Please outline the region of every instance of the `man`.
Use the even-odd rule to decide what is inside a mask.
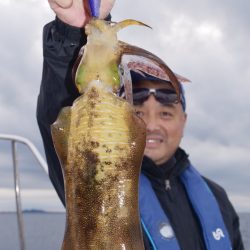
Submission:
[[[192,167],[187,155],[179,146],[182,138],[187,117],[185,110],[186,106],[184,92],[181,93],[181,102],[176,102],[177,98],[176,93],[174,99],[174,93],[170,84],[150,76],[143,77],[138,74],[132,72],[132,78],[134,86],[134,102],[136,106],[137,115],[145,121],[147,130],[146,144],[142,166],[142,174],[148,177],[162,209],[167,215],[172,228],[166,225],[166,238],[174,234],[179,241],[180,249],[211,249],[204,244],[205,233],[202,227],[203,223],[200,216],[202,209],[195,210],[198,205],[191,201],[192,197],[196,191],[192,190],[193,194],[188,193],[188,188],[182,180],[188,169]],[[239,228],[237,216],[223,189],[212,181],[204,178],[204,179],[217,201],[233,245],[233,249],[243,249]],[[211,199],[206,195],[206,191],[200,196],[196,196],[196,202],[201,203],[206,199]],[[145,212],[150,214],[149,216],[153,217],[158,208],[151,205],[153,213],[151,214],[149,209]],[[141,189],[140,191],[142,195],[146,192]],[[205,209],[209,209],[208,204],[205,204]],[[198,181],[196,177],[190,181]],[[153,201],[148,200],[147,206]],[[149,189],[145,195],[149,196]],[[219,239],[220,231],[217,231]],[[201,234],[201,230],[203,230],[203,237]],[[220,249],[230,249],[228,248],[217,248]],[[157,215],[154,220],[158,220]],[[230,233],[230,228],[233,229]]]
[[[147,75],[143,77],[139,73],[132,72],[134,99],[137,114],[145,121],[147,130],[145,154],[142,165],[142,171],[140,189],[140,209],[145,249],[183,249],[187,250],[214,249],[244,249],[239,229],[239,220],[223,189],[213,182],[200,176],[198,172],[193,168],[186,153],[179,147],[186,121],[184,92],[181,93],[181,102],[178,102],[176,94],[169,83]],[[52,143],[50,131],[50,126],[56,119],[58,114],[62,107],[71,105],[74,100],[79,95],[72,81],[71,73],[72,67],[81,46],[87,41],[80,27],[84,26],[89,18],[88,11],[83,12],[84,6],[79,4],[82,0],[74,0],[71,6],[62,9],[55,1],[50,0],[50,5],[57,15],[56,20],[45,26],[43,39],[44,45],[44,61],[43,74],[37,109],[37,118],[43,140],[49,168],[49,174],[52,182],[61,200],[65,206],[62,171]]]

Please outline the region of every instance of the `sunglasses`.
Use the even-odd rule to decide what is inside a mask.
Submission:
[[[166,104],[177,103],[179,102],[178,96],[177,95],[173,90],[167,89],[141,88],[134,88],[133,91],[133,99],[134,105],[140,105],[148,99],[151,94],[154,95],[155,99],[159,102],[164,105]]]

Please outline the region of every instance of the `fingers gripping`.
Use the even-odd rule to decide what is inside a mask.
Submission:
[[[53,3],[58,5],[59,6],[63,8],[68,8],[72,5],[73,1],[74,0],[49,0],[49,2],[53,4]]]

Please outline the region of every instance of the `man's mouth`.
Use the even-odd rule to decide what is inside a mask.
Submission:
[[[159,147],[163,141],[164,140],[160,137],[147,137],[146,140],[146,148],[153,148],[151,149]]]

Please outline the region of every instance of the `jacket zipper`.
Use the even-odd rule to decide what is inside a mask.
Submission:
[[[170,190],[171,189],[170,180],[168,179],[166,180],[165,181],[165,188],[166,190]]]

